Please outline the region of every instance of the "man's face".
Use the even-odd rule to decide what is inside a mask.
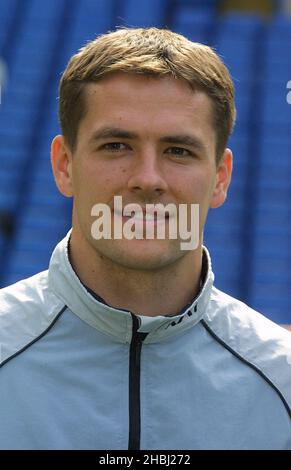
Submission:
[[[200,216],[200,242],[207,213],[209,207],[217,207],[223,203],[231,174],[231,159],[228,151],[217,166],[215,161],[216,135],[211,123],[212,109],[210,100],[205,93],[199,91],[193,92],[187,84],[171,77],[155,78],[121,73],[117,73],[98,82],[87,85],[85,93],[87,111],[79,126],[76,148],[73,155],[65,144],[63,154],[67,156],[68,164],[68,177],[66,182],[59,187],[63,193],[74,197],[73,229],[101,256],[127,268],[147,270],[156,270],[176,262],[190,253],[180,249],[180,239],[148,239],[94,240],[91,234],[91,225],[96,218],[91,216],[92,207],[98,203],[106,203],[112,210],[112,224],[113,218],[114,196],[122,196],[123,205],[130,203],[138,203],[143,208],[148,204],[193,204],[199,204]]]

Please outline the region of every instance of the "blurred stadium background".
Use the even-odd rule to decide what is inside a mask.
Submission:
[[[50,169],[50,141],[59,131],[57,116],[58,80],[69,58],[87,41],[102,33],[121,25],[167,27],[183,34],[192,40],[205,43],[214,47],[229,67],[236,86],[238,115],[237,125],[228,145],[234,150],[234,170],[232,186],[226,204],[218,210],[211,210],[205,235],[205,242],[212,255],[217,287],[242,300],[280,324],[291,324],[291,104],[287,104],[288,82],[291,78],[291,9],[289,1],[148,0],[0,0],[0,67],[1,93],[0,118],[0,286],[2,287],[47,268],[52,249],[70,228],[71,201],[58,194]]]

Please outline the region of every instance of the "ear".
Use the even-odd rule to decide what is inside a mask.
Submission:
[[[57,135],[53,140],[51,146],[51,163],[55,181],[59,191],[66,197],[73,197],[72,172],[72,154],[65,142],[63,135]]]
[[[210,203],[210,208],[216,208],[220,206],[225,202],[227,195],[227,191],[231,180],[232,170],[232,166],[233,158],[231,150],[227,148],[224,152],[217,166],[216,173],[216,181],[214,189]]]

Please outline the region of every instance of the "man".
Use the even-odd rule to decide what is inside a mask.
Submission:
[[[209,47],[193,43],[171,31],[152,29],[123,29],[100,37],[88,44],[72,57],[61,79],[60,92],[60,118],[63,135],[55,138],[52,144],[52,166],[57,186],[63,195],[74,198],[72,230],[54,251],[47,271],[2,290],[1,297],[0,447],[10,449],[291,449],[291,357],[290,334],[245,305],[214,288],[209,252],[202,246],[204,225],[209,207],[215,208],[224,203],[231,177],[232,155],[226,144],[234,123],[233,85],[226,67]],[[191,230],[198,233],[198,246],[182,249],[182,231],[170,237],[171,222],[188,229],[197,204],[200,214]],[[163,221],[166,236],[158,238],[157,232]],[[151,205],[171,208],[163,215]],[[110,236],[119,225],[121,236]],[[100,208],[107,208],[100,225]],[[186,214],[174,209],[187,208]]]

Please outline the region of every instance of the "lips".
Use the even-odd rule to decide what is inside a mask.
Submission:
[[[143,213],[143,215],[141,218],[140,214],[135,214],[132,216],[124,216],[123,214],[123,217],[131,218],[136,221],[137,221],[156,222],[166,220],[164,219],[168,219],[168,215],[166,213],[165,217],[158,217],[158,215],[156,213],[152,214],[147,213]]]
[[[124,215],[124,211],[121,212],[117,210],[114,211],[114,214],[125,219],[133,219],[134,221],[153,222],[157,222],[167,220],[169,219],[169,214],[167,213],[161,215],[156,212],[158,211],[152,211],[143,209],[141,214],[141,211],[138,212],[132,211],[131,215],[125,214]]]

